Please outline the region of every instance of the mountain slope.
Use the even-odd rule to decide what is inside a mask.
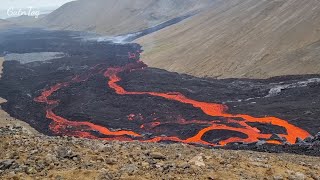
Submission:
[[[202,0],[198,1],[190,0],[114,0],[93,0],[89,1],[85,0],[80,0],[72,2],[66,4],[42,19],[36,24],[55,29],[61,29],[85,31],[91,31],[107,35],[116,35],[134,32],[150,27],[179,16],[194,12],[206,7],[214,2],[216,0]]]
[[[319,59],[320,51],[320,1],[316,0],[271,0],[267,1],[255,0],[229,0],[214,6],[207,11],[197,15],[183,22],[141,38],[137,42],[143,44],[145,51],[142,60],[151,66],[202,77],[205,76],[225,78],[235,77],[258,78],[267,78],[273,76],[299,74],[307,74],[320,73],[320,63]]]
[[[14,25],[14,24],[8,21],[1,19],[0,20],[0,29],[4,29],[9,27],[13,27]]]
[[[40,19],[46,16],[48,14],[42,14],[37,18],[36,18],[32,16],[22,15],[22,16],[7,18],[6,20],[12,23],[16,24],[20,26],[31,26]]]

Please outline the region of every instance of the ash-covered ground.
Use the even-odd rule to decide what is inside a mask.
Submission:
[[[84,41],[82,37],[83,33],[77,32],[55,31],[47,31],[35,29],[19,30],[5,31],[0,33],[0,51],[3,55],[13,53],[17,54],[51,52],[60,52],[65,55],[52,60],[36,61],[21,59],[5,61],[3,74],[0,84],[0,96],[9,101],[1,106],[12,116],[28,123],[40,132],[51,135],[73,135],[82,137],[127,140],[137,140],[149,142],[180,142],[208,146],[229,144],[226,148],[245,149],[279,152],[290,152],[315,155],[319,155],[319,144],[301,141],[309,135],[316,135],[320,130],[320,95],[320,75],[294,76],[280,77],[264,80],[232,79],[222,80],[197,78],[190,76],[173,73],[158,69],[144,67],[138,60],[141,46],[137,44],[115,44],[111,42]],[[203,106],[225,108],[220,112],[208,113]],[[300,145],[288,146],[294,142],[287,143],[293,137]],[[141,64],[133,68],[122,68],[129,64]],[[269,121],[268,117],[276,117],[280,119]]]

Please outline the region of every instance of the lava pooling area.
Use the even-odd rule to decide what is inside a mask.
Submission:
[[[319,99],[311,97],[319,90],[319,83],[312,81],[305,86],[290,89],[273,96],[268,96],[269,90],[278,83],[289,83],[304,81],[314,77],[282,77],[266,80],[242,80],[238,79],[222,80],[197,78],[147,67],[140,59],[141,47],[136,44],[114,44],[110,42],[84,42],[75,38],[71,32],[51,32],[43,31],[35,33],[31,31],[29,36],[21,39],[19,33],[15,34],[16,39],[5,39],[2,50],[17,53],[24,53],[37,51],[44,52],[50,51],[63,52],[69,56],[45,62],[33,62],[24,64],[14,61],[6,62],[0,90],[1,96],[9,101],[2,106],[12,116],[27,122],[38,130],[49,135],[71,136],[94,139],[129,141],[137,140],[143,142],[177,142],[209,146],[224,146],[230,143],[254,143],[262,140],[269,144],[296,143],[297,139],[304,139],[319,130],[319,122],[315,121],[317,114],[313,112],[309,113],[310,117],[306,118],[293,106],[299,103],[299,98],[293,103],[292,98],[298,93],[304,94],[303,101],[313,99],[312,104],[319,103]],[[25,49],[21,52],[20,48],[12,45],[12,41],[18,41]],[[312,111],[306,102],[301,108],[301,112]],[[280,98],[285,98],[281,108],[277,108]],[[45,39],[50,34],[54,39]],[[22,45],[29,43],[28,47]]]

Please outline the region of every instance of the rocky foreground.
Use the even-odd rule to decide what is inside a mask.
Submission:
[[[55,179],[59,180],[66,179],[273,179],[277,180],[284,179],[296,179],[300,180],[307,179],[320,179],[320,158],[290,154],[273,154],[244,151],[236,151],[209,149],[180,144],[163,144],[143,143],[135,142],[131,143],[119,142],[110,142],[95,140],[71,138],[72,137],[50,137],[32,132],[23,127],[11,125],[0,128],[0,179]]]

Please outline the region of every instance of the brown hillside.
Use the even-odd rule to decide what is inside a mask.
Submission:
[[[209,10],[178,24],[142,38],[137,41],[144,46],[145,52],[142,58],[144,62],[151,66],[202,77],[205,76],[225,78],[235,77],[258,78],[267,78],[272,76],[302,74],[309,74],[320,73],[320,1],[316,0],[270,0],[266,1],[256,0],[228,0],[220,3],[214,6]]]
[[[115,0],[78,0],[66,4],[61,7],[47,16],[38,21],[38,26],[39,25],[55,29],[60,29],[97,32],[98,33],[108,35],[116,35],[134,32],[153,26],[179,16],[185,15],[189,13],[194,12],[206,7],[214,2],[216,0],[201,0],[197,1],[191,0]]]

